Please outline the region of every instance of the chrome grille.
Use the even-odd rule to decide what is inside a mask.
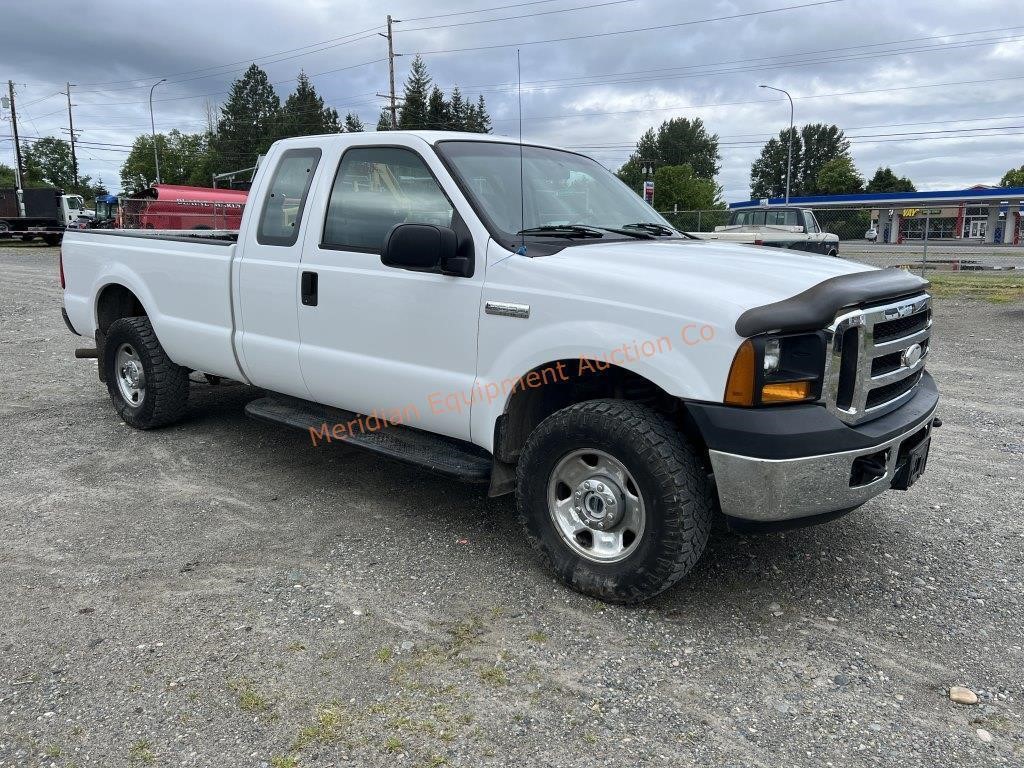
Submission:
[[[825,405],[844,422],[854,424],[878,417],[897,408],[912,397],[923,374],[931,331],[931,298],[927,293],[874,307],[849,311],[839,316],[829,328],[823,398]],[[915,345],[920,345],[920,360],[908,365],[904,354]]]

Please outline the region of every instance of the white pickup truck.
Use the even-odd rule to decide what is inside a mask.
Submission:
[[[236,380],[268,391],[245,407],[251,417],[304,430],[312,451],[355,445],[465,480],[488,483],[492,495],[515,492],[525,531],[558,576],[577,590],[609,601],[638,602],[681,580],[702,554],[716,513],[735,525],[756,529],[823,521],[853,509],[889,488],[906,489],[924,470],[939,395],[925,365],[931,326],[929,283],[904,271],[882,270],[834,259],[695,240],[676,231],[599,163],[575,153],[480,134],[373,132],[288,139],[275,143],[257,173],[237,238],[216,238],[103,230],[69,231],[60,260],[65,319],[71,331],[96,340],[77,355],[95,358],[118,415],[141,430],[170,424],[186,416],[191,371]]]
[[[728,224],[716,226],[714,232],[694,232],[690,234],[701,239],[724,241],[810,252],[834,257],[838,255],[839,239],[836,234],[825,232],[810,209],[794,207],[752,207],[731,210]]]

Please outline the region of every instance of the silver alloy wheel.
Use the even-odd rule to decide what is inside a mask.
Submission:
[[[633,553],[642,538],[645,526],[645,507],[637,485],[626,467],[619,461],[605,452],[592,449],[580,449],[567,454],[556,465],[550,476],[547,491],[548,508],[552,521],[563,540],[571,549],[587,560],[603,563],[618,562]]]
[[[142,362],[134,346],[128,343],[123,343],[117,350],[115,358],[115,373],[119,390],[122,396],[128,404],[134,407],[142,406],[145,394],[145,374]]]

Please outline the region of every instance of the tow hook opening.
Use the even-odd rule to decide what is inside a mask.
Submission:
[[[849,487],[857,487],[864,486],[883,478],[886,474],[890,453],[890,449],[885,449],[877,452],[856,458],[852,465]]]

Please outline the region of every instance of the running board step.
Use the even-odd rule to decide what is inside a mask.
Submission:
[[[251,401],[245,407],[246,415],[256,420],[287,426],[305,431],[314,430],[318,441],[353,445],[445,475],[469,482],[486,482],[490,479],[492,459],[486,451],[470,443],[408,427],[377,422],[355,413],[285,396],[268,396]],[[340,425],[337,432],[333,432],[335,425]],[[325,425],[329,433],[322,433]],[[335,437],[340,433],[344,438]]]

